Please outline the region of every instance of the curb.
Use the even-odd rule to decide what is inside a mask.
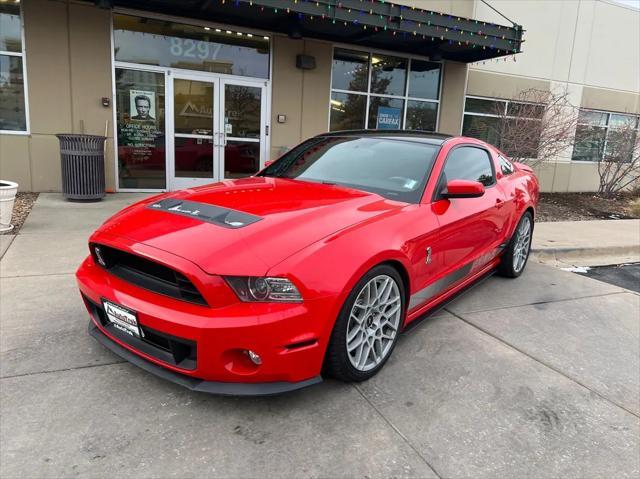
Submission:
[[[582,265],[591,266],[606,264],[610,264],[634,262],[640,262],[640,246],[636,245],[627,245],[623,246],[601,247],[532,247],[531,251],[535,256],[538,261],[545,262],[549,261],[566,263],[580,261]]]

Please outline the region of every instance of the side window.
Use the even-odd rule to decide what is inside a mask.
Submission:
[[[486,150],[480,148],[463,146],[455,149],[448,155],[444,168],[442,181],[445,183],[456,179],[477,181],[486,186],[494,185],[495,179],[490,157]]]
[[[514,167],[512,163],[504,157],[501,155],[498,157],[502,174],[507,175],[511,175],[514,171]]]

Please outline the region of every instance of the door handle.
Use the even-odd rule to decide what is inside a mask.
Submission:
[[[506,203],[502,200],[498,198],[497,197],[495,204],[496,208],[498,209],[502,208],[505,204]]]
[[[225,147],[227,146],[227,136],[225,132],[217,132],[213,134],[214,138],[214,146],[218,146]],[[216,140],[217,137],[217,142]]]

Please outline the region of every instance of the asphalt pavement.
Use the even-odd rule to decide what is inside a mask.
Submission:
[[[67,204],[56,194],[42,194],[19,235],[0,244],[8,247],[0,263],[0,477],[5,478],[60,477],[424,477],[428,478],[571,477],[638,477],[640,473],[640,295],[624,288],[532,262],[518,280],[491,277],[401,337],[390,361],[376,377],[361,384],[346,384],[330,380],[305,390],[277,397],[257,398],[217,397],[194,393],[155,377],[119,359],[87,335],[88,316],[76,288],[73,272],[86,253],[88,235],[103,219],[140,196],[116,194],[99,204]]]
[[[584,273],[579,273],[591,278],[628,289],[640,293],[640,263],[634,263],[630,264],[624,264],[592,267],[587,269]]]

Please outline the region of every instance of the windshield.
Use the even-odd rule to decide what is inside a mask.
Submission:
[[[315,137],[297,146],[263,171],[260,176],[278,177],[341,185],[376,193],[387,198],[412,203],[419,203],[440,146],[402,139],[361,137]]]

